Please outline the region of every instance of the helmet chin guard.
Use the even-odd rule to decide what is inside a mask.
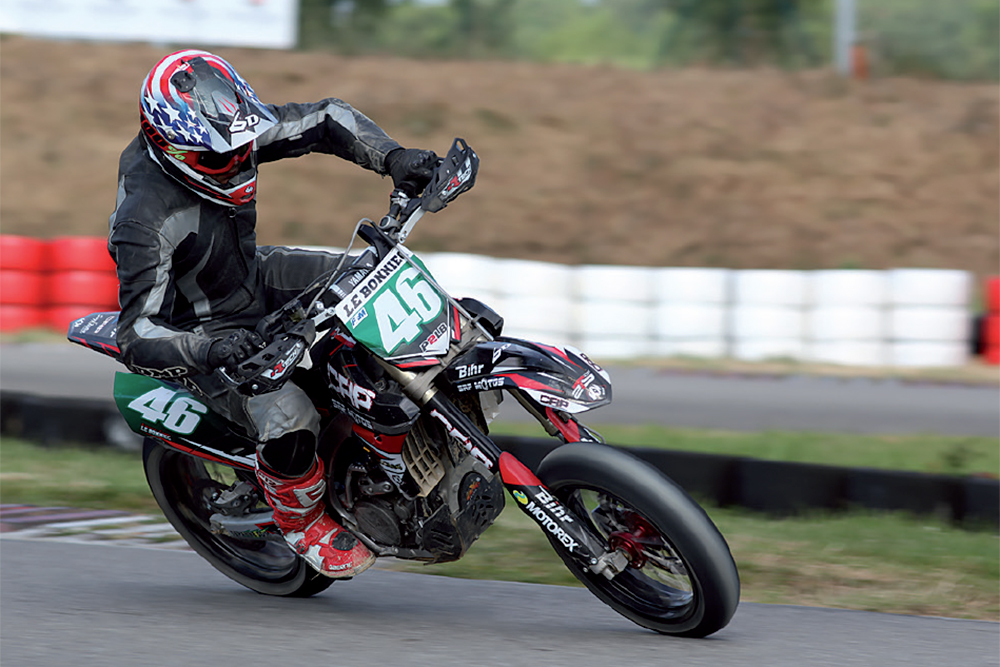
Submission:
[[[256,194],[256,139],[277,123],[275,116],[257,97],[253,90],[225,60],[206,51],[184,50],[170,54],[157,63],[144,80],[140,93],[140,122],[150,156],[170,175],[202,197],[225,205],[236,206],[252,201]]]

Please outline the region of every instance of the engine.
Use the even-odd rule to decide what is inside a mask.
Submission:
[[[438,422],[420,418],[406,436],[401,453],[406,473],[399,475],[388,472],[378,450],[355,437],[344,443],[337,453],[333,492],[342,511],[355,520],[357,529],[377,544],[380,554],[427,561],[433,563],[457,560],[499,515],[504,505],[504,488],[500,479],[447,435]]]
[[[340,443],[332,455],[329,501],[351,526],[372,540],[379,554],[435,562],[458,560],[504,508],[504,488],[500,479],[451,437],[440,421],[427,417],[382,370],[367,351],[338,328],[312,350],[314,364],[327,372],[325,397],[332,411],[348,417],[353,424],[349,433],[336,438]],[[456,403],[484,433],[487,428],[477,396],[467,394],[456,397]]]

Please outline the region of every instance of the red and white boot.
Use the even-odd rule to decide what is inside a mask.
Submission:
[[[363,572],[375,562],[375,555],[353,535],[341,526],[328,515],[323,502],[326,486],[322,461],[317,459],[310,471],[301,478],[287,479],[262,466],[258,459],[256,474],[264,490],[267,502],[274,509],[274,519],[285,539],[306,562],[321,574],[334,578],[347,578]]]

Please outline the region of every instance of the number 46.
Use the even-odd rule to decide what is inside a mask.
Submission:
[[[441,299],[428,282],[420,278],[417,269],[410,267],[400,272],[395,285],[396,294],[388,289],[375,299],[374,306],[376,321],[385,351],[391,353],[403,342],[409,343],[421,333],[421,324],[430,322],[440,313],[443,303]]]
[[[200,422],[202,415],[208,412],[208,407],[188,397],[181,397],[174,399],[176,392],[165,387],[158,387],[134,399],[128,404],[129,408],[139,413],[145,419],[151,423],[162,423],[164,427],[176,433],[186,435],[192,433]]]

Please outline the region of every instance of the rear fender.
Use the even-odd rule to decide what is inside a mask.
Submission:
[[[71,323],[67,335],[68,340],[114,358],[120,361],[121,355],[116,338],[120,312],[99,312],[84,316]]]

